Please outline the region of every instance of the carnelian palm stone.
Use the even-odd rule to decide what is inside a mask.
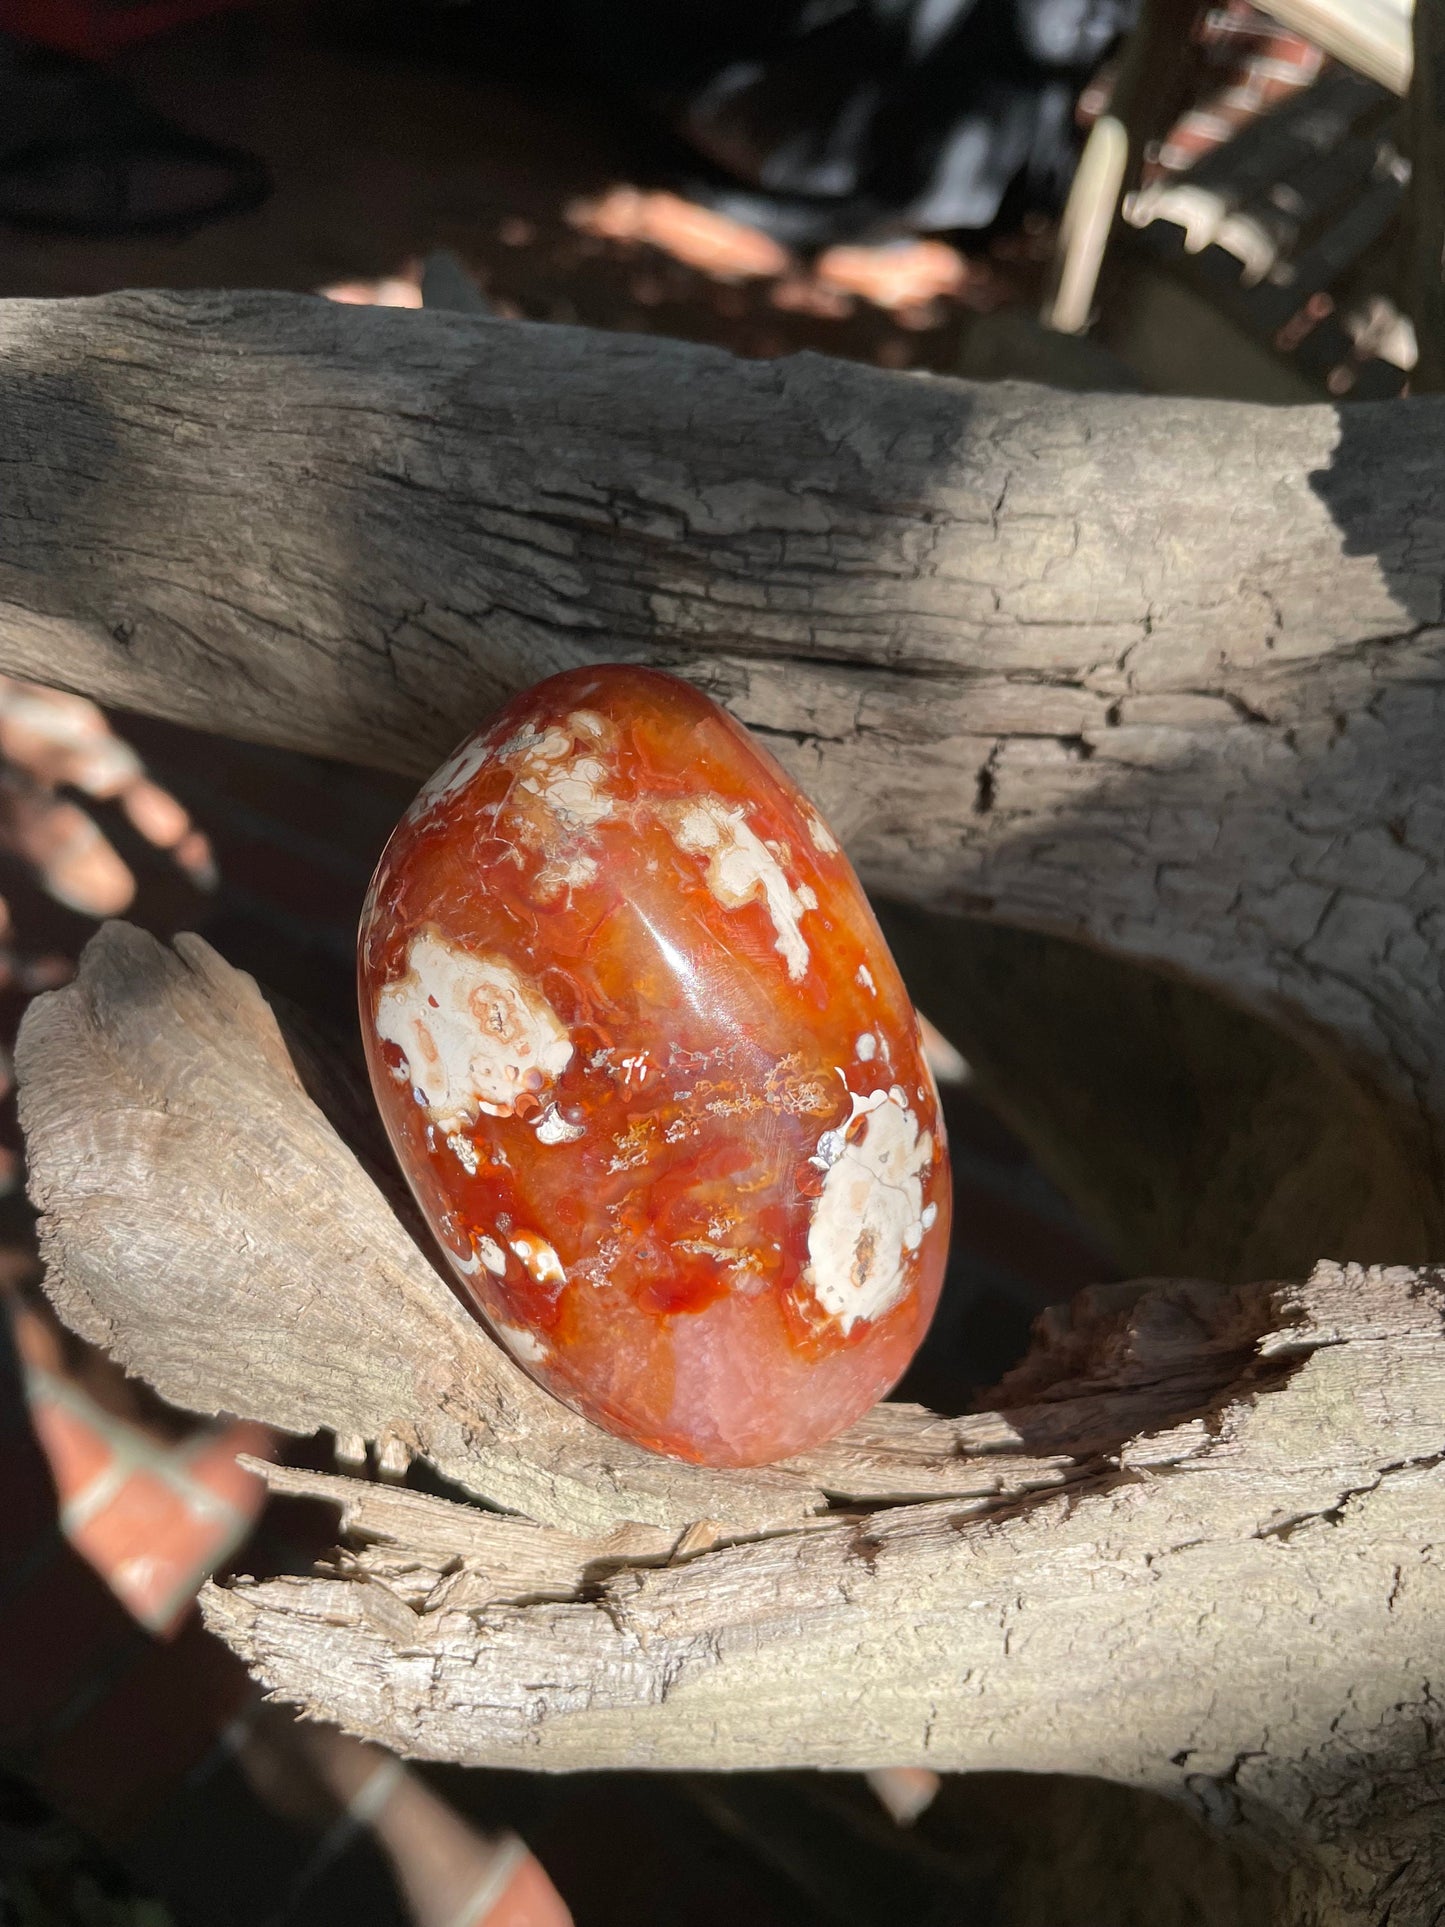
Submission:
[[[467,1294],[514,1356],[555,1395],[610,1430],[667,1455],[724,1466],[770,1462],[832,1437],[892,1387],[923,1338],[939,1292],[949,1234],[950,1188],[942,1123],[913,1008],[856,878],[823,819],[747,732],[692,686],[660,673],[613,665],[560,674],[526,691],[463,745],[421,791],[389,843],[371,887],[360,934],[360,1003],[373,1085],[399,1161]]]

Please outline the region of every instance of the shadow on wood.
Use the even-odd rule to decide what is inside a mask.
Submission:
[[[1441,1612],[1443,1286],[1423,1259],[1442,1248],[1445,1081],[1441,598],[1442,402],[1288,410],[915,380],[813,359],[750,365],[680,344],[253,295],[4,304],[0,398],[8,477],[0,534],[0,667],[179,720],[419,774],[506,692],[580,660],[647,660],[691,674],[766,738],[843,833],[865,879],[916,913],[992,920],[1015,934],[961,944],[947,967],[981,1068],[1131,1251],[1196,1250],[1233,1284],[1178,1281],[1090,1292],[1050,1321],[988,1411],[956,1418],[886,1404],[826,1452],[746,1476],[679,1467],[608,1439],[545,1398],[472,1323],[308,1095],[256,988],[192,938],[172,952],[114,925],[90,947],[78,983],[35,1004],[20,1042],[21,1099],[53,1293],[66,1319],[179,1402],[372,1441],[392,1471],[418,1453],[483,1506],[310,1474],[344,1522],[330,1569],[207,1592],[207,1618],[281,1696],[421,1757],[545,1767],[903,1764],[1085,1775],[1168,1794],[1270,1861],[1282,1922],[1430,1921],[1442,1882],[1433,1658]],[[1182,1175],[1147,1126],[1089,1146],[1113,1074],[1151,1085],[1188,1157]],[[1243,1283],[1263,1255],[1316,1255],[1327,1233],[1343,1256],[1411,1257],[1414,1269],[1321,1262],[1302,1283]],[[1199,1076],[1227,1034],[1233,1066],[1255,1057],[1262,1025],[1282,1038],[1232,1091]],[[1023,930],[1149,969],[1122,997],[1102,964],[1016,933]],[[1191,1100],[1155,1060],[1166,1050],[1193,1063]],[[1064,1058],[1073,1090],[1051,1110],[1048,1066]]]
[[[459,1307],[304,1091],[256,988],[191,937],[167,948],[112,924],[87,949],[77,983],[32,1005],[19,1048],[23,1113],[50,1289],[65,1318],[172,1397],[308,1431],[321,1424],[408,1446],[504,1513],[330,1474],[268,1471],[278,1486],[337,1506],[343,1543],[318,1573],[207,1588],[206,1619],[280,1696],[411,1755],[469,1763],[568,1767],[924,1764],[1093,1775],[1173,1793],[1265,1854],[1290,1894],[1288,1920],[1357,1917],[1303,1909],[1401,1888],[1399,1845],[1434,1796],[1429,1633],[1445,1602],[1433,1546],[1441,1506],[1440,1395],[1445,1382],[1445,1291],[1431,1273],[1319,1266],[1305,1285],[1100,1287],[1041,1324],[1033,1353],[999,1388],[996,1410],[954,1420],[885,1405],[827,1450],[758,1474],[719,1474],[651,1458],[595,1431],[532,1387]]]

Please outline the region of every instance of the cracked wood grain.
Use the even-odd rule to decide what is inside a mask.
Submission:
[[[1433,1716],[1436,1632],[1445,1603],[1438,1539],[1445,1503],[1445,1288],[1437,1275],[1322,1265],[1305,1284],[1226,1294],[1165,1284],[1091,1296],[1042,1338],[1016,1382],[1003,1385],[998,1422],[1028,1436],[1027,1400],[1044,1384],[1078,1395],[1080,1412],[1132,1375],[1141,1389],[1167,1375],[1189,1325],[1231,1347],[1254,1332],[1231,1377],[1171,1422],[1160,1407],[1101,1461],[1084,1429],[1071,1483],[966,1508],[947,1502],[898,1505],[677,1556],[660,1545],[556,1548],[539,1575],[538,1529],[505,1519],[452,1524],[459,1508],[312,1474],[271,1474],[285,1486],[340,1506],[344,1543],[326,1574],[208,1588],[205,1615],[275,1693],[406,1752],[486,1766],[865,1767],[904,1760],[957,1770],[1023,1769],[1100,1776],[1167,1792],[1265,1851],[1286,1885],[1288,1921],[1385,1920],[1426,1921],[1437,1897],[1438,1851],[1416,1838],[1402,1875],[1400,1849],[1426,1826],[1441,1763]]]
[[[32,1002],[15,1052],[32,1198],[37,1206],[47,1288],[65,1322],[186,1409],[256,1418],[297,1434],[328,1428],[341,1438],[369,1441],[401,1467],[414,1454],[487,1503],[575,1533],[640,1524],[677,1534],[705,1520],[730,1536],[799,1524],[834,1502],[944,1497],[966,1504],[1072,1477],[1070,1449],[1021,1452],[1017,1435],[987,1418],[943,1419],[914,1406],[881,1406],[829,1447],[771,1468],[739,1473],[681,1465],[620,1441],[567,1410],[528,1378],[467,1312],[304,1086],[273,1014],[252,980],[191,934],[169,947],[126,924],[109,923],[88,943],[73,984]],[[1181,1399],[1227,1368],[1240,1334],[1225,1325],[1213,1342],[1182,1361]],[[1093,1411],[1097,1450],[1127,1427],[1134,1392],[1122,1382],[1112,1403]],[[345,1072],[334,1064],[328,1104],[351,1124],[359,1111],[333,1088]]]
[[[760,1473],[716,1474],[659,1460],[608,1439],[534,1388],[461,1309],[313,1100],[257,987],[193,937],[166,945],[111,924],[86,949],[77,982],[32,1004],[18,1046],[21,1100],[50,1291],[64,1318],[181,1404],[406,1444],[487,1506],[326,1474],[265,1467],[274,1488],[336,1507],[339,1544],[314,1573],[207,1588],[206,1618],[276,1696],[409,1754],[471,1763],[544,1767],[924,1764],[1087,1774],[1169,1793],[1267,1859],[1288,1899],[1282,1922],[1426,1922],[1442,1875],[1430,1818],[1441,1779],[1433,1664],[1445,1593],[1438,1553],[1445,1511],[1445,1283],[1435,1271],[1320,1264],[1306,1283],[1225,1287],[1187,1280],[1098,1287],[1040,1322],[1033,1351],[999,1388],[994,1409],[952,1419],[885,1404],[825,1451]]]
[[[0,320],[0,669],[62,682],[120,706],[420,775],[501,698],[544,673],[599,658],[648,660],[693,676],[771,744],[841,831],[865,881],[913,903],[1052,932],[1186,975],[1333,1057],[1377,1105],[1366,1129],[1394,1144],[1415,1246],[1440,1249],[1445,1060],[1439,933],[1445,923],[1441,512],[1440,402],[1276,408],[922,380],[808,356],[755,364],[682,343],[258,295],[145,295],[7,304]]]
[[[967,912],[1157,966],[1279,1026],[1330,1072],[1305,1095],[1373,1179],[1381,1242],[1440,1251],[1445,1079],[1442,970],[1441,402],[1279,410],[923,381],[813,359],[753,365],[680,344],[334,307],[281,296],[129,296],[86,303],[5,303],[0,326],[0,667],[182,721],[421,775],[467,725],[535,676],[596,658],[648,660],[695,677],[764,737],[836,822],[863,874],[919,914]],[[1167,1283],[1092,1293],[1050,1324],[991,1412],[951,1418],[885,1405],[827,1450],[759,1474],[711,1474],[634,1453],[555,1407],[471,1323],[328,1118],[346,1115],[323,1062],[293,1057],[258,991],[193,938],[168,949],[113,925],[88,950],[77,984],[34,1005],[19,1046],[22,1109],[53,1294],[65,1318],[181,1404],[333,1431],[393,1471],[420,1453],[488,1509],[309,1474],[304,1489],[340,1509],[342,1544],[323,1573],[208,1590],[208,1617],[281,1696],[416,1753],[527,1765],[936,1763],[1089,1773],[1170,1793],[1272,1856],[1290,1927],[1432,1921],[1442,1886],[1436,1645],[1442,1474],[1440,1280],[1434,1269],[1319,1265],[1304,1286]],[[1305,1228],[1340,1160],[1299,1185],[1288,1216]]]

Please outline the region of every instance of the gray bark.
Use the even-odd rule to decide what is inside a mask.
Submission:
[[[500,698],[546,672],[600,657],[668,664],[706,685],[767,740],[834,821],[867,883],[915,905],[1055,934],[1183,978],[1291,1036],[1325,1079],[1293,1112],[1334,1141],[1309,1185],[1294,1179],[1289,1220],[1352,1256],[1418,1262],[1441,1248],[1445,1038],[1442,1016],[1442,470],[1439,402],[1284,409],[913,379],[807,356],[759,365],[679,343],[257,295],[129,295],[78,303],[8,302],[0,319],[0,669],[56,680],[118,705],[420,775]],[[1026,1130],[1047,1135],[1049,1093],[1014,1090]],[[1316,1254],[1286,1235],[1263,1246],[1303,1266]],[[1366,1174],[1342,1210],[1342,1176],[1364,1146]],[[1222,1151],[1246,1185],[1259,1163]]]
[[[421,1758],[542,1767],[924,1764],[1087,1774],[1171,1793],[1266,1856],[1292,1921],[1427,1921],[1444,1870],[1429,1825],[1441,1769],[1433,1681],[1445,1586],[1436,1550],[1445,1513],[1445,1287],[1436,1273],[1320,1265],[1304,1285],[1168,1283],[1099,1288],[1048,1320],[991,1410],[955,1420],[886,1404],[825,1451],[760,1472],[722,1475],[625,1448],[554,1406],[467,1319],[307,1092],[256,987],[192,937],[175,951],[115,924],[87,948],[78,982],[33,1004],[19,1042],[22,1109],[50,1292],[66,1320],[174,1399],[306,1430],[321,1424],[421,1453],[496,1511],[332,1475],[267,1471],[276,1486],[337,1505],[343,1545],[320,1573],[206,1589],[206,1618],[278,1696]]]
[[[1281,410],[906,378],[808,356],[763,365],[668,341],[354,308],[273,295],[126,295],[87,303],[6,303],[0,327],[0,666],[181,721],[422,775],[473,721],[535,676],[602,656],[650,661],[691,674],[763,735],[843,834],[865,882],[916,905],[1065,937],[1185,979],[1291,1037],[1285,1126],[1261,1137],[1225,1106],[1199,1139],[1222,1192],[1251,1202],[1172,1245],[1234,1279],[1265,1263],[1306,1268],[1319,1251],[1419,1263],[1445,1238],[1441,841],[1441,403]],[[1096,1130],[1060,1148],[1048,1068],[1014,1062],[1008,1096],[1024,1133],[1095,1202],[1136,1265],[1159,1243],[1129,1237],[1130,1175],[1091,1167]],[[1130,1025],[1114,999],[1069,1018],[1070,1035]],[[1041,1033],[1022,998],[1030,971],[1012,971],[1014,1035]],[[1273,1047],[1245,1036],[1230,1053],[1246,1082]],[[1037,985],[1037,1015],[1058,1022],[1062,968]],[[986,1001],[975,1054],[1001,1029]]]
[[[22,1108],[52,1294],[66,1319],[178,1402],[372,1443],[386,1469],[418,1452],[494,1512],[348,1481],[312,1481],[346,1521],[332,1572],[207,1592],[208,1617],[282,1696],[411,1752],[519,1764],[929,1764],[1091,1773],[1172,1794],[1269,1855],[1289,1922],[1431,1921],[1442,1885],[1434,1629],[1440,1621],[1442,1290],[1445,1026],[1442,1022],[1441,403],[1288,411],[915,380],[814,359],[751,366],[683,345],[256,296],[128,296],[0,311],[0,667],[182,721],[419,774],[506,693],[548,671],[601,657],[656,662],[694,676],[769,740],[842,831],[866,880],[897,898],[894,934],[982,1015],[966,1044],[1125,1226],[1156,1145],[1097,1153],[1050,1068],[1133,1091],[1171,1037],[1190,1041],[1174,1108],[1205,1111],[1217,1192],[1200,1259],[1242,1279],[1252,1216],[1275,1225],[1263,1248],[1411,1260],[1407,1268],[1320,1263],[1303,1285],[1164,1283],[1091,1294],[1051,1323],[992,1411],[956,1419],[885,1405],[829,1450],[755,1474],[681,1468],[618,1444],[553,1405],[469,1321],[387,1202],[364,1130],[353,1154],[326,1120],[365,1117],[341,1076],[287,1045],[256,989],[192,938],[170,952],[118,926],[96,939],[76,985],[33,1006],[19,1048]],[[1245,1089],[1248,1129],[1202,1088],[1211,1040],[1227,1036]],[[1019,960],[1043,1023],[998,1025],[997,976]],[[1111,1000],[1077,980],[1138,964],[1154,991]],[[1149,1235],[1177,1251],[1188,1207],[1182,1180]],[[996,922],[989,944],[933,941],[960,913]],[[1089,945],[1096,962],[1079,971],[1046,938]]]

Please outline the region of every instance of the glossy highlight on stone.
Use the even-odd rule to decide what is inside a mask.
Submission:
[[[894,1385],[923,1337],[939,1293],[949,1236],[950,1187],[941,1116],[913,1008],[856,878],[822,817],[747,732],[692,686],[661,673],[612,664],[556,676],[521,694],[455,752],[419,794],[389,843],[370,890],[359,939],[359,1006],[374,1089],[398,1158],[465,1292],[503,1344],[551,1392],[611,1431],[678,1458],[722,1465],[765,1463],[827,1440]]]

